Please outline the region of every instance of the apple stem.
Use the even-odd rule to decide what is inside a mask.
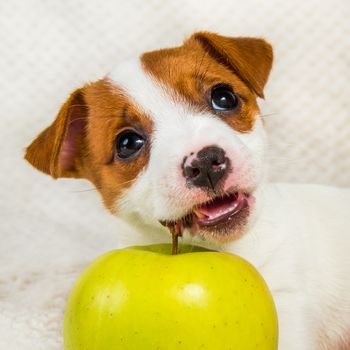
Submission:
[[[169,227],[169,228],[172,235],[172,255],[177,255],[178,253],[178,237],[181,237],[182,235],[182,225],[180,224],[176,224]]]
[[[177,255],[178,251],[178,235],[174,232],[172,232],[172,255]]]

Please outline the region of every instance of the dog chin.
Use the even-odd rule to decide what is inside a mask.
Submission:
[[[196,241],[198,237],[200,241],[206,241],[215,244],[228,243],[236,240],[243,236],[247,231],[249,221],[250,213],[250,208],[247,207],[234,217],[233,218],[229,217],[223,222],[214,226],[198,227],[194,230],[188,229],[184,232],[188,235],[192,236]]]

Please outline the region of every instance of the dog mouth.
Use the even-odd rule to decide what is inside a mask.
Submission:
[[[243,193],[236,192],[236,193],[222,197],[216,197],[211,201],[203,204],[193,210],[193,214],[196,216],[196,220],[197,224],[201,227],[213,226],[222,224],[231,219],[245,208],[248,206],[247,195]]]
[[[245,192],[236,192],[220,196],[217,196],[206,202],[195,206],[184,216],[178,220],[170,221],[161,221],[161,223],[172,231],[176,231],[180,236],[186,228],[193,236],[198,235],[205,239],[209,234],[211,239],[222,241],[227,241],[235,239],[238,235],[238,233],[246,223],[249,213],[250,203],[252,199],[250,194]]]

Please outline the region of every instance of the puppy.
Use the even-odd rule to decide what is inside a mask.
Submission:
[[[131,242],[138,245],[169,241],[169,226],[183,233],[183,240],[209,247],[236,253],[254,264],[266,280],[273,294],[278,313],[280,330],[279,349],[285,350],[332,349],[350,349],[350,226],[349,213],[350,191],[313,185],[266,184],[265,179],[265,157],[266,139],[256,99],[265,97],[263,91],[272,65],[273,57],[271,45],[262,39],[238,37],[233,38],[200,31],[186,40],[182,46],[144,53],[141,57],[121,63],[105,78],[74,91],[62,107],[53,123],[39,135],[27,149],[25,157],[33,166],[54,178],[66,177],[84,178],[92,182],[100,192],[105,206],[114,214],[134,225],[141,234]]]

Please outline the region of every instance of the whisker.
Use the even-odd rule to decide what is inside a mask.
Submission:
[[[87,192],[96,191],[99,189],[97,188],[91,188],[91,189],[75,190],[69,191],[72,193],[78,193]]]
[[[135,181],[137,179],[133,179],[120,183],[118,183],[117,186],[123,186],[123,185],[131,183]]]
[[[69,192],[76,193],[82,193],[86,192],[97,191],[103,189],[100,187],[96,187],[94,188],[78,190],[73,190]],[[131,183],[135,181],[135,178],[133,179],[119,183],[117,183],[115,184],[117,188],[127,184]]]
[[[280,114],[276,112],[272,112],[274,113],[262,114],[258,115],[258,117],[263,118],[267,118],[272,116],[276,116]]]

